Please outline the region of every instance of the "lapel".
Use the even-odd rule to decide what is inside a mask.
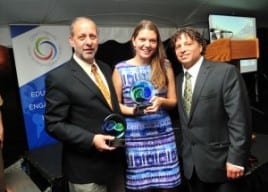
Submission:
[[[189,120],[191,120],[193,114],[201,94],[203,86],[205,85],[205,82],[209,74],[210,66],[209,62],[204,59],[203,63],[201,65],[196,81],[192,98],[192,102],[190,114]]]
[[[106,100],[97,86],[94,82],[86,73],[72,58],[72,62],[71,69],[75,78],[77,79],[93,93],[99,98],[101,102],[103,102],[110,110],[110,108]],[[106,78],[107,76],[107,71],[103,70],[103,68],[98,62],[99,67],[103,73]],[[111,84],[111,83],[112,82],[108,81],[107,82],[110,90]]]

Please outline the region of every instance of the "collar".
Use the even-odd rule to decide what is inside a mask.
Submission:
[[[200,69],[202,63],[204,59],[204,58],[202,55],[199,59],[191,68],[187,69],[183,68],[184,74],[187,70],[188,74],[189,72],[191,76],[195,76],[196,77]]]
[[[85,66],[83,67],[91,65],[90,66],[92,65],[90,64],[94,64],[97,65],[98,68],[97,62],[96,64],[95,58],[93,62],[93,63],[88,63],[81,59],[75,54],[73,54],[73,59],[81,66]]]

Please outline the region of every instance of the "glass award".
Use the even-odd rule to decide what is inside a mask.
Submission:
[[[108,115],[104,120],[102,127],[103,130],[106,134],[114,136],[115,138],[114,140],[110,140],[107,144],[110,146],[117,147],[123,147],[125,142],[124,138],[126,127],[126,122],[123,116],[116,114],[113,113],[113,114]]]
[[[143,110],[147,107],[153,104],[151,102],[150,104],[150,100],[154,94],[154,88],[153,84],[150,81],[142,80],[141,81],[137,81],[132,87],[130,91],[130,95],[133,101],[136,103],[137,107],[137,111],[139,111],[142,113]]]

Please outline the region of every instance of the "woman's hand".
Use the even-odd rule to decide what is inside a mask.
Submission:
[[[151,105],[145,108],[144,111],[145,114],[152,113],[154,113],[158,111],[162,104],[163,99],[162,97],[154,96],[153,96],[150,101]]]

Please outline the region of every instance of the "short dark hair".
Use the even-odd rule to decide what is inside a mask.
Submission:
[[[200,33],[195,29],[191,27],[186,27],[178,29],[175,33],[171,38],[171,45],[174,49],[175,47],[175,45],[178,37],[179,37],[183,34],[187,35],[189,37],[193,40],[197,41],[202,47],[203,48],[201,54],[204,55],[205,53],[206,48],[207,44],[207,42],[201,33]]]

